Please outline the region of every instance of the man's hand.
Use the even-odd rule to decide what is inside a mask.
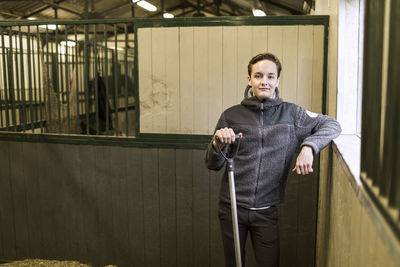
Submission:
[[[213,140],[213,145],[214,149],[217,149],[217,145],[218,146],[216,138],[218,138],[221,149],[225,146],[231,144],[235,142],[235,135],[234,131],[230,128],[225,127],[225,128],[218,129],[214,135]],[[240,132],[239,134],[240,138],[242,135]]]
[[[296,171],[298,175],[299,174],[306,175],[313,172],[312,166],[313,160],[313,151],[311,147],[307,146],[303,146],[301,151],[298,156],[296,160],[296,165],[292,170],[292,171]]]

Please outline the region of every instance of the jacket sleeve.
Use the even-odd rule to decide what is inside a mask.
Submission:
[[[306,146],[312,147],[314,154],[317,154],[325,147],[335,138],[341,133],[341,128],[339,123],[334,119],[326,115],[313,113],[302,108],[299,105],[297,108],[295,124],[296,135],[299,141],[302,141],[301,147]]]
[[[216,149],[215,150],[212,144],[212,140],[211,140],[206,151],[205,159],[205,163],[208,169],[213,170],[219,170],[224,166],[225,162],[225,160]],[[225,127],[229,127],[229,126],[225,119],[225,115],[226,114],[222,113],[213,134],[214,135],[217,130]],[[221,151],[225,154],[229,154],[230,150],[230,146],[225,146]]]

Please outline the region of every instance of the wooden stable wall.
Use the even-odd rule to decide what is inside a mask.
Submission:
[[[269,51],[275,54],[280,58],[283,68],[280,84],[281,97],[286,101],[293,102],[317,113],[322,113],[324,42],[324,25],[269,25],[267,26],[229,26],[193,27],[139,28],[137,36],[138,40],[138,59],[140,114],[140,133],[149,133],[211,134],[222,111],[231,106],[241,102],[247,83],[247,63],[256,54]]]
[[[399,241],[383,217],[381,211],[377,209],[375,204],[361,185],[357,183],[347,164],[336,146],[332,145],[329,149],[325,149],[321,155],[321,166],[327,162],[331,167],[320,167],[327,172],[321,176],[319,188],[319,199],[317,235],[316,264],[317,267],[335,267],[340,266],[363,267],[375,267],[379,266],[392,267],[399,266],[400,245]]]
[[[164,149],[151,149],[120,147],[0,141],[0,260],[11,260],[28,258],[63,259],[77,260],[96,265],[115,264],[119,266],[184,266],[223,266],[223,253],[217,216],[219,188],[221,173],[208,171],[203,164],[204,150]],[[280,208],[281,249],[281,266],[314,267],[318,174],[317,170],[313,175],[302,177],[291,174],[288,179],[286,201]],[[250,267],[255,266],[253,253],[249,250],[247,254]]]

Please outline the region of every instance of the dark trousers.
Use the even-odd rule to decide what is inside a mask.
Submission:
[[[237,211],[238,217],[239,232],[242,266],[245,266],[245,244],[248,233],[250,233],[251,239],[256,260],[260,267],[279,267],[279,254],[280,250],[278,220],[278,211],[276,205],[263,210],[250,210],[239,206]],[[231,208],[229,204],[220,202],[219,207],[219,217],[223,243],[225,258],[226,267],[236,267],[234,242],[232,226]]]

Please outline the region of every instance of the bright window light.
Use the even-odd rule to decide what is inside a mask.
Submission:
[[[141,0],[132,0],[132,3],[136,3],[140,1]]]
[[[253,9],[252,11],[254,16],[266,16],[265,12],[259,9]]]
[[[76,46],[76,43],[73,41],[61,41],[60,43],[62,44],[60,45],[72,47]]]
[[[111,49],[115,50],[116,49],[118,51],[123,51],[125,50],[121,47],[117,47],[117,49],[115,46],[112,46],[108,48]]]
[[[144,0],[137,2],[137,6],[138,5],[143,8],[149,11],[153,12],[157,10],[156,6],[155,6],[148,2]]]
[[[170,13],[164,13],[163,16],[165,18],[174,18],[174,15]]]
[[[50,24],[46,25],[39,25],[40,28],[45,28],[46,29],[47,28],[51,30],[56,30],[57,26],[54,24]]]
[[[34,17],[29,17],[26,19],[31,20],[36,20],[38,18]]]

